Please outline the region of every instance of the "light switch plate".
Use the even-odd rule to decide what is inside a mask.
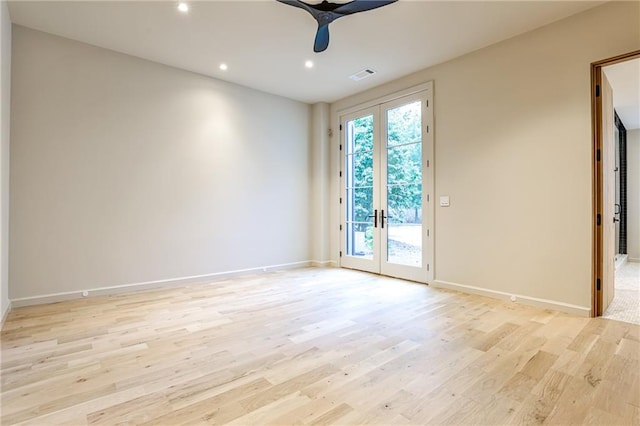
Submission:
[[[440,206],[443,207],[449,207],[450,205],[450,197],[448,196],[441,196],[440,199]]]

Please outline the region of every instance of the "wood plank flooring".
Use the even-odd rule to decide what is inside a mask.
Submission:
[[[342,269],[312,268],[245,277],[212,283],[72,301],[12,310],[2,331],[1,368],[1,424],[38,425],[53,424],[86,425],[142,424],[146,425],[265,424],[295,425],[308,424],[640,424],[640,326],[603,319],[587,319]]]

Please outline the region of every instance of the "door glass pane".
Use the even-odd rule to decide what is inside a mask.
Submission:
[[[368,258],[373,258],[373,224],[363,223],[352,223],[346,223],[346,241],[347,255]]]
[[[386,143],[387,163],[386,171],[387,175],[387,204],[386,208],[387,220],[387,251],[386,256],[387,262],[392,263],[418,267],[422,267],[422,152],[421,101],[394,108],[387,111],[387,139]]]
[[[368,258],[373,258],[373,224],[374,220],[373,191],[373,114],[346,122],[345,159],[346,183],[345,206],[345,221],[346,255]]]
[[[347,177],[346,187],[373,187],[373,151],[365,151],[347,155]]]
[[[387,111],[387,130],[387,147],[398,145],[412,143],[420,143],[422,136],[421,103],[419,100]]]
[[[387,150],[387,182],[389,185],[419,183],[422,182],[422,143],[411,143],[413,144],[390,147]]]
[[[372,200],[373,196],[373,190],[372,186],[367,188],[347,188],[346,195],[346,218],[347,222],[369,222],[373,223],[373,218],[371,217],[374,213]]]
[[[361,117],[347,122],[347,139],[346,143],[347,147],[347,153],[351,153],[363,151],[373,151],[373,115]]]

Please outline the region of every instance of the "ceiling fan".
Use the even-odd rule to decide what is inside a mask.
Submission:
[[[298,0],[276,0],[282,3],[303,9],[310,13],[317,22],[318,26],[314,44],[314,52],[321,52],[327,49],[329,42],[329,31],[328,27],[330,23],[339,18],[345,16],[374,9],[396,2],[398,0],[355,0],[345,3],[332,3],[325,0],[318,4],[311,4]]]

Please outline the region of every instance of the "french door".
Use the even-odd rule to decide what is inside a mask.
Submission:
[[[342,161],[341,175],[342,181],[341,266],[422,282],[430,281],[433,276],[433,179],[432,92],[428,89],[420,92],[341,115]]]

